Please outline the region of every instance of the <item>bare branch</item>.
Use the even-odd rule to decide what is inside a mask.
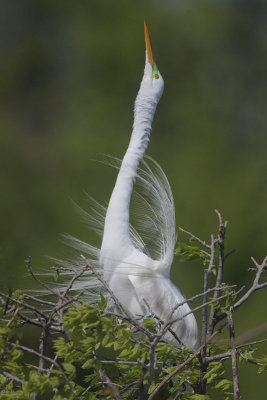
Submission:
[[[51,294],[58,295],[57,291],[52,289],[51,287],[40,280],[37,277],[33,272],[31,265],[31,258],[29,257],[26,261],[26,266],[28,270],[28,271],[34,280],[47,291],[51,293]]]
[[[267,256],[266,256],[261,264],[258,264],[252,256],[252,260],[256,266],[257,270],[257,272],[252,285],[244,295],[233,305],[233,309],[235,310],[241,306],[254,292],[267,286],[267,282],[265,282],[260,284],[259,282],[263,272],[264,272],[267,267]]]
[[[218,217],[219,221],[219,226],[218,233],[217,242],[219,246],[219,261],[216,280],[216,287],[214,293],[214,299],[217,299],[219,295],[219,291],[218,290],[221,285],[222,281],[223,273],[223,269],[225,260],[224,249],[224,244],[226,228],[228,223],[227,221],[223,222],[222,217],[219,211],[215,209],[215,211]],[[208,332],[209,336],[212,333],[217,322],[216,317],[216,309],[212,308],[210,315],[209,321]]]
[[[199,238],[190,232],[180,227],[177,228],[182,232],[186,234],[196,241],[200,243],[202,246],[208,248],[209,250],[211,246],[204,241]]]
[[[7,372],[1,368],[0,369],[1,374],[3,374],[6,378],[10,379],[15,382],[16,382],[22,385],[23,381],[21,379],[14,375],[8,372]]]
[[[238,373],[237,358],[237,354],[235,340],[234,324],[233,320],[232,309],[231,307],[227,314],[228,326],[228,327],[230,342],[232,357],[232,370],[233,380],[234,396],[234,400],[239,400],[239,378]]]
[[[204,282],[203,286],[204,290],[203,303],[205,306],[203,307],[202,318],[202,344],[206,344],[207,326],[207,305],[206,305],[208,298],[208,282],[209,276],[212,270],[215,266],[215,246],[216,242],[214,238],[214,235],[211,235],[211,243],[210,247],[211,251],[209,264],[208,268],[204,272]]]
[[[39,298],[38,298],[35,296],[30,295],[28,294],[24,294],[24,297],[25,299],[34,301],[35,303],[39,303],[44,305],[55,306],[56,304],[52,302]]]

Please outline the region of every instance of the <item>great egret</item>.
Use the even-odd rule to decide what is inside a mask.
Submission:
[[[72,247],[75,247],[87,257],[104,277],[108,284],[124,308],[134,316],[146,315],[148,308],[162,320],[166,320],[175,306],[185,301],[180,291],[170,280],[170,271],[173,260],[176,239],[174,202],[170,186],[165,174],[157,163],[150,158],[149,163],[142,160],[149,141],[151,126],[155,111],[164,89],[164,81],[154,61],[148,30],[145,22],[144,27],[145,31],[146,57],[144,73],[135,103],[133,130],[128,148],[123,158],[112,194],[107,209],[89,196],[92,205],[90,215],[80,209],[91,229],[95,230],[102,238],[102,245],[100,249],[72,237],[66,237]],[[196,349],[199,344],[199,339],[197,323],[187,303],[178,306],[171,318],[179,320],[170,327],[183,345]],[[137,194],[143,205],[138,210],[142,228],[144,241],[130,223],[130,204],[133,192],[133,186],[136,179],[141,182],[142,192]],[[85,275],[82,281],[76,282],[73,288],[77,290],[87,289],[88,298],[94,301],[97,290],[101,287],[97,277]],[[168,332],[164,336],[166,340],[175,341],[174,336]],[[73,259],[62,263],[68,267],[73,267]],[[83,259],[76,264],[83,265]]]
[[[150,190],[150,202],[152,196],[152,203],[149,207],[156,221],[152,221],[160,231],[156,233],[160,236],[157,258],[153,258],[142,249],[143,244],[130,227],[130,203],[133,189],[133,185],[138,174],[137,169],[143,157],[149,141],[151,126],[155,111],[164,89],[164,81],[155,63],[148,31],[146,23],[144,23],[146,51],[146,57],[144,73],[135,103],[133,130],[128,148],[123,158],[116,182],[108,206],[105,219],[103,238],[100,254],[100,263],[104,268],[104,277],[112,290],[123,306],[133,315],[144,315],[147,311],[146,303],[158,317],[164,321],[176,304],[183,302],[184,298],[179,289],[170,281],[170,270],[173,259],[174,249],[176,239],[175,224],[175,216],[172,193],[166,177],[158,165],[154,162],[154,167],[157,171],[156,176],[148,166],[145,176],[141,177]],[[192,313],[175,323],[171,327],[183,345],[196,348],[199,344],[197,323]],[[173,318],[180,318],[191,311],[188,304],[184,303],[173,313]],[[168,339],[174,341],[173,335],[167,334]]]

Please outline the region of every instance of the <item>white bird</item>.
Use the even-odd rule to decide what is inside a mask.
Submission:
[[[145,22],[146,59],[144,73],[135,103],[133,130],[128,148],[123,158],[112,194],[106,212],[102,244],[100,252],[100,264],[104,269],[104,277],[111,289],[125,309],[134,316],[147,314],[147,305],[161,320],[166,321],[172,309],[178,304],[183,302],[184,298],[180,291],[170,280],[170,271],[173,260],[176,239],[175,222],[175,214],[172,193],[167,178],[157,163],[152,160],[152,168],[145,162],[145,169],[138,172],[138,168],[148,145],[153,117],[164,88],[164,81],[154,61],[148,30]],[[143,225],[147,229],[146,236],[152,235],[149,240],[154,242],[154,257],[148,254],[144,242],[130,224],[130,204],[134,185],[136,178],[140,179],[148,194],[142,197],[147,206],[148,214],[143,220]],[[183,345],[196,349],[199,344],[199,334],[196,320],[186,302],[176,309],[172,317],[178,319],[171,327]],[[101,224],[103,224],[103,209],[97,205],[98,209],[93,220],[96,228],[101,231]],[[175,341],[174,336],[167,332],[165,339]]]
[[[197,323],[194,316],[180,291],[170,280],[170,271],[173,260],[176,238],[174,201],[169,183],[166,176],[159,165],[152,158],[148,158],[149,162],[142,160],[149,141],[151,126],[155,111],[164,89],[164,81],[154,61],[148,30],[145,23],[146,59],[144,73],[135,103],[133,130],[128,148],[119,168],[117,161],[113,159],[109,164],[118,167],[119,171],[115,185],[107,209],[89,196],[91,204],[91,210],[90,214],[80,209],[90,228],[96,231],[102,238],[102,244],[101,249],[70,236],[65,236],[65,240],[73,247],[82,252],[107,282],[111,289],[125,309],[134,316],[147,315],[149,309],[163,321],[167,321],[171,311],[178,305],[183,302],[173,313],[172,318],[178,320],[170,326],[181,344],[196,349],[199,345],[199,337]],[[80,280],[73,283],[73,289],[79,291],[86,289],[87,301],[95,301],[103,287],[96,277],[85,273]],[[136,180],[141,186],[141,191],[136,193],[139,205],[137,213],[139,233],[130,223],[130,204],[133,196],[133,186]],[[74,260],[56,260],[59,264],[72,268],[75,263],[79,267],[84,265],[84,260],[80,258]],[[164,337],[167,341],[176,342],[174,335],[167,331]]]

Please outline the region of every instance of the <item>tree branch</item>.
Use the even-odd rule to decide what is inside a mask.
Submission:
[[[232,309],[231,307],[227,314],[228,326],[229,335],[232,358],[232,370],[233,380],[234,396],[234,400],[239,400],[239,378],[238,373],[237,358],[237,354],[235,342],[235,338],[234,325],[233,318]]]

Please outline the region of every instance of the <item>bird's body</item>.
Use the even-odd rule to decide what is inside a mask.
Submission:
[[[176,238],[174,201],[169,183],[166,176],[159,165],[149,157],[148,162],[143,159],[149,140],[151,126],[155,111],[163,91],[164,82],[154,61],[148,32],[145,24],[146,52],[146,60],[144,74],[135,103],[133,130],[128,148],[120,165],[116,182],[107,208],[101,205],[89,196],[91,207],[91,213],[89,214],[81,210],[90,228],[96,231],[102,238],[101,249],[69,236],[65,237],[71,246],[82,252],[104,278],[115,295],[126,310],[134,316],[147,315],[148,311],[153,313],[165,323],[169,318],[172,311],[176,307],[171,317],[175,322],[170,326],[175,335],[168,331],[163,338],[175,342],[177,337],[180,344],[196,349],[199,344],[198,327],[194,316],[180,291],[170,280],[170,271],[173,260]],[[99,292],[103,288],[95,275],[89,277],[85,274],[82,279],[73,284],[73,289],[79,291],[86,289],[86,294],[90,302],[96,300]],[[137,194],[137,200],[141,203],[135,216],[139,218],[138,232],[130,223],[130,205],[132,198],[135,181],[141,184],[141,189]],[[73,267],[73,259],[62,263],[67,267]],[[77,266],[83,266],[84,259],[77,259]]]
[[[164,88],[164,82],[154,62],[151,46],[147,29],[145,24],[146,52],[146,61],[144,74],[135,103],[134,121],[132,134],[128,148],[122,162],[106,213],[102,243],[100,254],[100,264],[104,269],[104,277],[110,287],[125,309],[133,315],[146,315],[148,306],[161,320],[166,321],[175,306],[185,301],[179,289],[171,281],[169,275],[173,257],[176,238],[175,225],[175,217],[172,194],[166,176],[157,164],[153,161],[156,171],[156,175],[148,166],[144,175],[140,177],[149,193],[148,206],[152,216],[148,217],[150,224],[155,228],[150,232],[156,234],[155,242],[158,247],[156,251],[157,257],[153,258],[142,249],[143,242],[135,231],[130,227],[130,205],[134,183],[138,175],[138,168],[146,150],[148,144],[153,117]],[[171,327],[181,343],[194,349],[199,344],[197,323],[187,303],[183,303],[174,311],[172,318],[177,320]],[[165,336],[166,340],[174,341],[174,337],[168,332]]]

